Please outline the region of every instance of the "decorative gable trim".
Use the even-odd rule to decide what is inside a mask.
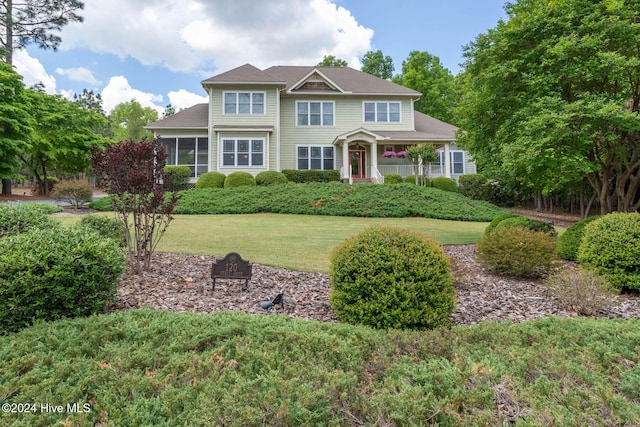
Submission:
[[[339,145],[346,142],[358,141],[371,143],[382,140],[388,139],[378,133],[362,128],[359,128],[337,136],[333,141],[333,145]]]
[[[313,68],[312,70],[299,80],[293,84],[287,93],[314,92],[328,92],[351,93],[343,89],[334,81],[317,68]]]

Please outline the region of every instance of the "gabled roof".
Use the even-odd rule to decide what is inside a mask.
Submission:
[[[180,111],[170,116],[147,125],[145,129],[153,130],[179,128],[182,129],[202,129],[206,130],[208,127],[208,103],[201,103]]]
[[[324,67],[302,66],[276,66],[265,69],[265,72],[286,82],[287,85],[285,89],[288,92],[293,93],[300,84],[309,76],[316,72],[320,76],[325,76],[329,81],[331,85],[335,85],[340,91],[357,95],[405,95],[417,98],[421,96],[421,93],[349,67]]]
[[[244,65],[207,79],[200,82],[203,86],[223,84],[259,84],[280,85],[284,86],[286,82],[268,73],[261,70],[250,64],[246,64]]]

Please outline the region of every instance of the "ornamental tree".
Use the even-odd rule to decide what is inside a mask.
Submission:
[[[438,157],[436,154],[435,147],[431,145],[426,144],[422,145],[414,146],[408,148],[405,152],[406,157],[412,160],[416,185],[426,185],[426,180],[428,171],[427,166],[429,162],[435,161]]]
[[[94,148],[91,160],[91,164],[110,197],[116,214],[125,224],[129,263],[134,273],[149,270],[152,255],[159,241],[173,218],[172,213],[179,198],[177,192],[167,192],[170,184],[164,173],[167,155],[159,139],[151,141],[143,139],[139,141],[128,140],[106,147],[102,152],[98,147]]]

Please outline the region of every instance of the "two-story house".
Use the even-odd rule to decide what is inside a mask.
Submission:
[[[430,165],[429,175],[454,177],[475,172],[475,165],[466,153],[456,148],[455,127],[414,110],[414,102],[422,95],[418,92],[348,67],[275,66],[262,70],[248,64],[201,81],[210,101],[188,108],[145,127],[160,136],[169,156],[167,164],[189,166],[193,172],[193,179],[208,171],[217,171],[227,174],[237,171],[246,171],[254,175],[262,171],[290,169],[338,169],[343,181],[366,180],[381,183],[385,174],[397,173],[405,177],[414,173],[410,161],[396,154],[415,144],[434,144],[441,160]]]

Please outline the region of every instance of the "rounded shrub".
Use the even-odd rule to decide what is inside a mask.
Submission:
[[[487,178],[481,174],[466,174],[460,176],[458,181],[459,185],[458,191],[465,196],[475,200],[489,200],[488,183]]]
[[[384,184],[398,184],[403,182],[401,175],[397,174],[386,174],[388,175],[384,175]]]
[[[232,173],[227,176],[224,182],[224,188],[231,188],[245,186],[256,186],[256,181],[254,177],[250,173],[242,171],[238,171]]]
[[[274,171],[264,171],[257,174],[255,178],[256,184],[259,186],[264,186],[285,184],[288,183],[288,179],[283,173]]]
[[[124,248],[126,245],[126,230],[124,222],[120,219],[99,214],[91,214],[89,215],[84,215],[76,225],[80,227],[85,227],[96,232],[101,236],[105,238],[109,238],[115,241],[119,246]]]
[[[63,180],[57,183],[52,192],[52,197],[59,202],[66,202],[73,206],[76,210],[80,206],[88,203],[93,200],[93,188],[87,181],[81,180]]]
[[[29,203],[23,204],[0,204],[0,237],[14,235],[22,233],[34,228],[50,228],[56,225],[54,220],[48,216],[52,211],[48,209],[46,205]],[[62,210],[57,208],[55,210]]]
[[[555,238],[558,234],[554,227],[549,223],[543,221],[535,220],[521,216],[517,216],[519,217],[507,218],[499,222],[495,229],[498,229],[508,227],[522,227],[529,230],[533,231],[537,231],[546,233]]]
[[[13,332],[28,326],[36,319],[47,321],[89,315],[100,312],[116,299],[116,287],[125,268],[125,254],[113,240],[104,238],[96,233],[83,227],[57,227],[45,229],[33,229],[25,233],[0,239],[0,297],[0,330]]]
[[[437,177],[432,180],[431,186],[437,189],[450,192],[457,192],[458,190],[457,182],[454,179],[445,177]]]
[[[592,216],[577,222],[568,228],[558,239],[558,254],[560,258],[567,260],[576,261],[579,247],[583,236],[586,225],[600,217],[598,216]]]
[[[213,171],[214,172],[208,172],[201,175],[198,179],[195,186],[197,188],[223,188],[226,177],[226,175],[222,173]]]
[[[365,230],[336,247],[331,255],[330,270],[330,303],[341,321],[366,325],[378,328],[420,329],[433,328],[447,323],[454,309],[455,293],[448,259],[438,243],[426,236],[403,229],[390,227],[374,227]]]
[[[484,235],[477,245],[477,259],[485,267],[499,274],[520,277],[543,277],[552,271],[555,255],[556,239],[544,232],[534,231],[521,227],[502,227]]]
[[[169,182],[172,189],[182,189],[186,187],[189,183],[189,181],[193,174],[191,168],[187,166],[169,165],[170,166],[165,166],[163,170]]]
[[[601,217],[586,225],[579,249],[577,259],[584,267],[593,269],[606,278],[613,287],[619,290],[626,289],[633,289],[640,290],[640,213],[613,213]]]
[[[520,217],[521,216],[511,213],[505,213],[503,214],[497,215],[484,230],[484,234],[488,234],[496,228],[500,222],[510,218]]]

